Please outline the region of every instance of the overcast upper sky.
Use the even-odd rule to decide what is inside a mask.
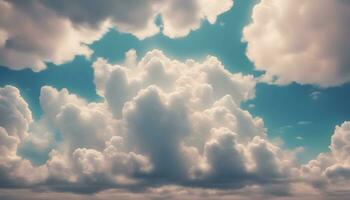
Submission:
[[[12,200],[29,199],[175,199],[350,199],[350,120],[350,61],[348,53],[350,46],[350,2],[342,0],[204,0],[108,0],[104,1],[84,0],[69,1],[41,0],[0,0],[0,199]]]

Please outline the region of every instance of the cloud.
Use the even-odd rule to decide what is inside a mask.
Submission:
[[[122,65],[113,65],[99,57],[93,65],[96,92],[103,98],[98,102],[89,102],[65,89],[58,90],[50,86],[41,87],[40,102],[43,112],[40,119],[33,121],[28,106],[15,87],[9,86],[0,89],[0,113],[3,118],[0,122],[0,188],[25,188],[39,190],[54,195],[66,195],[56,192],[87,193],[92,194],[92,198],[107,194],[111,190],[117,190],[119,195],[126,197],[147,193],[150,197],[175,198],[175,194],[180,194],[189,199],[198,198],[204,194],[217,198],[257,198],[271,196],[296,196],[312,190],[315,195],[322,193],[328,180],[338,179],[347,180],[348,174],[346,159],[348,124],[338,127],[332,139],[332,154],[323,154],[309,164],[301,167],[297,164],[295,156],[298,150],[288,151],[268,140],[263,120],[240,108],[240,103],[255,97],[255,78],[249,75],[233,74],[226,70],[217,58],[209,56],[201,63],[190,59],[182,62],[169,58],[161,50],[151,50],[136,63],[136,52],[128,51],[129,59]],[[54,145],[46,144],[41,145],[49,149],[46,162],[36,165],[31,164],[31,159],[22,157],[18,153],[19,148],[27,141],[45,134],[54,138]],[[15,198],[13,194],[6,193],[6,198]],[[33,142],[26,146],[41,144]],[[248,193],[257,194],[252,197]],[[23,127],[18,130],[13,127]]]
[[[33,121],[30,109],[29,109],[28,105],[23,98],[22,98],[18,89],[14,87],[10,86],[5,87],[0,89],[0,113],[3,113],[0,117],[0,122],[1,126],[5,129],[8,134],[17,138],[22,139],[26,136],[28,127],[29,124]]]
[[[232,191],[218,190],[213,190],[198,188],[191,188],[171,185],[155,188],[151,188],[143,192],[127,192],[124,190],[116,189],[103,191],[92,195],[83,195],[79,194],[52,192],[54,191],[37,192],[25,189],[0,190],[0,198],[10,200],[22,199],[24,198],[30,200],[48,200],[65,199],[78,200],[83,198],[89,200],[95,200],[102,199],[111,200],[115,199],[130,200],[134,199],[147,200],[151,199],[190,200],[212,199],[223,200],[228,200],[233,199],[242,200],[257,199],[272,198],[278,200],[316,200],[322,198],[322,196],[313,196],[312,190],[309,190],[310,193],[296,196],[292,196],[286,197],[287,196],[280,197],[262,196],[258,188],[254,187],[245,188],[241,190]],[[327,199],[340,200],[347,196],[340,196]]]
[[[100,38],[107,29],[107,26],[101,24],[101,28],[94,30],[90,28],[82,26],[77,27],[67,18],[58,16],[52,11],[46,7],[39,1],[0,1],[1,16],[0,29],[1,35],[0,56],[1,60],[0,64],[16,70],[27,68],[37,72],[46,68],[45,62],[51,62],[57,64],[61,64],[73,59],[75,55],[81,55],[89,57],[92,52],[87,45]]]
[[[3,187],[14,187],[12,186],[22,187],[26,185],[31,185],[36,183],[42,181],[46,171],[42,167],[34,168],[28,160],[23,159],[17,155],[17,149],[20,142],[29,136],[28,130],[29,124],[33,122],[33,120],[28,105],[23,98],[22,98],[18,89],[12,86],[6,86],[0,89],[0,154],[0,175],[1,179],[0,186]],[[31,171],[31,174],[26,172]]]
[[[312,92],[308,95],[312,98],[311,99],[315,100],[319,99],[322,94],[322,92],[318,91],[314,91]]]
[[[350,159],[349,155],[350,143],[349,137],[350,135],[350,122],[347,121],[342,124],[336,127],[331,139],[330,152],[328,153],[321,153],[316,159],[312,160],[307,164],[302,167],[302,171],[305,177],[310,181],[318,188],[323,190],[329,193],[336,193],[342,191],[349,191],[348,183],[349,185]]]
[[[164,29],[161,31],[167,36],[173,38],[186,36],[190,31],[198,29],[203,21],[207,20],[212,24],[216,22],[217,16],[229,10],[233,5],[233,0],[223,0],[219,2],[215,1],[199,0],[181,1],[183,0],[150,0],[114,1],[110,0],[101,2],[91,1],[47,1],[43,0],[37,1],[16,1],[0,0],[0,65],[16,70],[28,68],[34,71],[39,71],[46,68],[46,63],[49,62],[59,65],[71,60],[79,54],[88,58],[93,52],[89,47],[93,42],[99,40],[109,29],[114,28],[119,31],[132,34],[141,39],[152,36],[160,32],[160,27],[155,23],[158,16],[162,19]]]
[[[297,124],[298,125],[302,126],[311,124],[313,122],[311,121],[298,121]]]
[[[302,84],[314,84],[323,87],[328,87],[340,85],[350,80],[349,61],[346,51],[350,45],[348,38],[350,30],[347,25],[350,18],[350,5],[347,1],[335,0],[326,0],[321,4],[316,0],[309,0],[301,2],[290,0],[281,1],[277,0],[263,0],[253,7],[252,22],[243,29],[243,38],[247,43],[247,56],[254,64],[256,69],[266,72],[262,78],[265,81],[272,82],[278,84],[287,84],[292,82],[296,82]]]
[[[163,29],[163,33],[171,38],[180,37],[186,36],[191,30],[195,30],[199,28],[203,19],[207,19],[210,24],[214,24],[218,15],[227,11],[233,6],[234,1],[230,0],[213,1],[209,0],[170,0],[164,8],[162,12]]]

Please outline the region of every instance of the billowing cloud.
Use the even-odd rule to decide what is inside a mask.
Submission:
[[[8,86],[0,89],[0,104],[2,120],[0,120],[0,169],[1,187],[24,187],[49,192],[93,193],[98,196],[114,190],[126,199],[133,196],[129,191],[146,192],[152,197],[163,197],[169,194],[173,199],[177,193],[188,199],[198,198],[204,194],[210,195],[214,198],[239,197],[248,197],[246,193],[253,192],[256,198],[268,195],[280,196],[304,194],[307,190],[320,194],[326,186],[327,181],[340,178],[346,181],[348,177],[346,156],[348,127],[346,123],[337,128],[332,140],[332,153],[323,155],[306,165],[301,167],[296,163],[294,151],[288,151],[268,140],[262,119],[240,108],[240,103],[255,97],[255,78],[249,75],[233,74],[226,70],[217,58],[210,56],[202,62],[187,60],[182,62],[168,58],[161,50],[151,50],[139,62],[134,51],[127,52],[125,65],[113,65],[100,58],[93,63],[95,90],[103,99],[98,102],[89,102],[65,89],[58,90],[50,86],[42,86],[40,99],[43,114],[39,120],[33,121],[29,108],[16,87]],[[31,138],[42,135],[42,131],[54,138],[55,145],[42,145],[50,149],[47,161],[34,167],[30,160],[20,156],[17,150]]]
[[[291,0],[261,0],[254,8],[252,14],[252,22],[244,28],[243,34],[243,38],[247,43],[247,55],[254,64],[257,70],[266,72],[262,80],[279,84],[287,84],[292,82],[296,82],[302,84],[314,84],[323,87],[337,86],[350,81],[350,61],[346,51],[350,46],[348,36],[350,33],[348,23],[350,19],[350,2],[341,0],[325,0],[321,4],[316,0],[295,1]]]
[[[27,133],[28,125],[33,121],[30,109],[29,110],[28,105],[24,99],[22,98],[18,89],[14,87],[10,86],[5,87],[0,89],[0,111],[1,115],[0,118],[0,122],[1,126],[5,129],[8,134],[17,138],[23,139]]]
[[[46,68],[46,62],[51,62],[57,64],[61,64],[71,60],[77,55],[90,56],[92,52],[88,45],[100,39],[110,28],[114,28],[122,32],[130,33],[141,39],[154,35],[161,31],[155,20],[158,16],[162,19],[163,27],[162,32],[166,35],[173,38],[186,36],[191,30],[195,30],[199,28],[203,20],[208,20],[211,24],[215,23],[217,16],[229,10],[233,5],[233,0],[223,0],[219,1],[203,0],[191,0],[187,1],[179,0],[137,0],[125,1],[121,0],[115,1],[111,0],[103,1],[45,1],[47,0],[34,1],[0,0],[0,65],[4,66],[17,70],[26,68],[30,68],[34,71],[39,71]]]
[[[17,155],[18,143],[28,137],[28,129],[33,120],[32,119],[31,112],[26,101],[22,98],[18,89],[11,86],[7,86],[3,88],[0,88],[0,121],[0,173],[1,181],[0,185],[3,187],[11,187],[15,185],[20,186],[31,185],[43,180],[46,175],[46,170],[42,167],[34,168],[30,162],[30,161],[23,159]],[[31,174],[26,172],[31,171]]]
[[[302,172],[313,185],[318,188],[322,189],[327,192],[332,193],[339,191],[347,191],[350,189],[348,186],[350,182],[350,139],[350,122],[347,121],[340,125],[341,126],[336,126],[334,133],[331,139],[330,152],[320,154],[316,159],[312,160],[306,165],[302,167]]]
[[[43,70],[46,66],[45,62],[52,62],[56,64],[60,64],[73,59],[75,55],[82,55],[89,57],[92,52],[87,45],[101,37],[106,30],[107,26],[101,24],[101,28],[93,29],[82,26],[76,26],[67,18],[59,16],[42,4],[41,1],[2,1],[0,3],[0,11],[1,15],[0,26],[0,58],[2,66],[6,66],[12,69],[20,69],[29,68],[35,71]]]

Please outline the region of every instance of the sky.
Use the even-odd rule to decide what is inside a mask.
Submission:
[[[350,92],[350,61],[346,52],[350,45],[347,35],[350,31],[346,21],[350,19],[350,4],[340,0],[326,0],[322,5],[315,0],[300,2],[289,0],[223,0],[219,1],[203,0],[136,1],[117,1],[63,1],[59,2],[41,1],[0,1],[0,137],[0,197],[7,199],[22,199],[29,194],[35,199],[114,199],[132,199],[136,198],[155,199],[301,199],[343,199],[349,197],[350,143]]]

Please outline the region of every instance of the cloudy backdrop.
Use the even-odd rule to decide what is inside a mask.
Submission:
[[[327,140],[328,145],[316,144],[311,141],[302,145],[295,145],[283,136],[274,137],[271,126],[266,125],[263,117],[253,111],[260,103],[253,100],[259,99],[260,85],[271,87],[282,87],[287,92],[291,90],[288,85],[293,84],[303,88],[311,102],[315,102],[328,92],[327,88],[342,88],[341,93],[349,91],[346,83],[350,80],[349,58],[346,51],[350,47],[349,38],[350,2],[339,0],[316,1],[268,0],[252,1],[246,14],[248,20],[239,28],[241,45],[245,45],[241,60],[250,59],[251,71],[230,68],[226,63],[228,58],[213,49],[208,49],[204,55],[188,56],[184,59],[168,53],[163,45],[151,45],[139,52],[137,44],[128,48],[116,63],[113,57],[100,56],[99,50],[94,45],[114,31],[132,38],[138,43],[158,37],[164,40],[180,42],[204,29],[215,27],[224,28],[228,22],[217,20],[220,16],[235,12],[236,3],[231,0],[196,0],[68,1],[34,1],[0,0],[0,63],[3,76],[0,87],[0,199],[262,199],[342,199],[350,197],[350,121],[349,114],[341,114],[324,102],[338,118],[322,116],[332,127],[327,136],[317,132],[313,135]],[[94,88],[90,91],[96,98],[90,98],[69,85],[70,73],[65,73],[62,83],[55,85],[46,77],[47,83],[41,83],[36,96],[34,85],[23,88],[16,74],[28,73],[20,78],[38,83],[37,74],[51,70],[60,70],[61,65],[74,62],[79,58],[87,61],[85,70],[91,70],[91,76],[83,79],[82,88],[93,82]],[[320,124],[305,120],[301,110],[294,125],[287,125],[278,129],[281,133],[293,127],[313,126],[322,128]],[[299,158],[313,145],[329,150],[318,151],[306,161]],[[221,48],[220,39],[208,34],[216,48]],[[348,108],[349,99],[345,97],[338,103]],[[186,45],[198,45],[195,36]],[[288,119],[289,113],[281,112],[280,118]],[[269,96],[272,102],[278,98],[278,93]],[[293,103],[285,102],[284,106],[293,109]],[[267,112],[278,110],[278,106],[271,106]],[[294,142],[305,138],[294,135]]]

